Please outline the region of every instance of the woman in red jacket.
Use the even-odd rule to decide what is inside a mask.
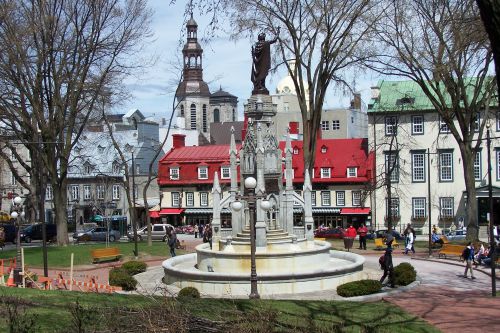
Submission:
[[[355,238],[357,233],[355,228],[351,225],[349,225],[349,226],[345,232],[344,237],[344,243],[345,247],[349,252],[351,248],[352,248],[354,239]]]

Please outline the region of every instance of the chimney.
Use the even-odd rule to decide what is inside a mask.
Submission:
[[[299,132],[299,122],[289,122],[289,126],[290,130],[289,133],[292,134],[297,134],[298,136]]]
[[[361,108],[361,94],[359,93],[354,93],[353,98],[353,100],[351,102],[351,109],[358,110],[362,109]]]
[[[174,134],[172,135],[173,139],[173,148],[180,148],[185,147],[185,139],[186,135],[182,134]]]

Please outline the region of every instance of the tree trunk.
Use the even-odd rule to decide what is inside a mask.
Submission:
[[[465,184],[465,188],[467,192],[466,225],[467,223],[467,239],[470,241],[477,241],[479,233],[478,224],[478,210],[476,196],[476,192],[474,174],[474,154],[471,146],[467,143],[463,143],[459,145],[461,153]]]
[[[56,212],[55,217],[57,228],[57,243],[64,246],[68,245],[69,241],[68,235],[67,220],[67,196],[66,183],[67,182],[63,181],[60,187],[56,182],[52,182],[54,204],[55,210]]]

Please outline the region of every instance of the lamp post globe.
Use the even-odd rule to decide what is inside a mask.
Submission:
[[[271,207],[271,204],[269,200],[262,200],[260,205],[261,207],[264,211],[268,211]]]
[[[17,211],[13,211],[11,214],[11,218],[16,219],[17,219],[19,215]]]
[[[250,189],[255,189],[257,185],[257,182],[255,178],[253,177],[247,177],[244,182],[245,188]]]
[[[242,203],[240,201],[236,201],[232,203],[231,204],[231,208],[235,211],[237,212],[241,210],[242,208]]]
[[[21,204],[22,200],[23,199],[19,196],[17,196],[13,199],[14,203],[14,204],[18,205]]]

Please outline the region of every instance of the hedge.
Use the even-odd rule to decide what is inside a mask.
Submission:
[[[123,288],[123,290],[128,291],[135,290],[136,288],[137,283],[138,283],[136,279],[130,275],[128,273],[125,269],[119,268],[112,268],[109,272],[109,281],[110,285],[117,286],[119,286]]]
[[[411,264],[405,262],[400,264],[394,268],[395,284],[397,285],[404,286],[408,285],[416,280],[416,272],[414,268]]]
[[[126,270],[129,275],[135,275],[146,271],[147,266],[146,263],[139,261],[128,261],[121,266],[122,269]]]
[[[189,298],[200,298],[200,294],[198,290],[196,288],[192,287],[186,287],[184,288],[183,288],[179,291],[178,296],[179,297],[184,298],[182,297]]]
[[[378,292],[382,289],[382,284],[377,280],[359,280],[340,285],[337,288],[337,294],[344,297],[350,297],[366,295],[373,294]]]

